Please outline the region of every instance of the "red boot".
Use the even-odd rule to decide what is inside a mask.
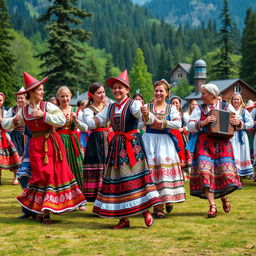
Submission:
[[[114,225],[113,229],[117,229],[126,228],[130,227],[130,224],[129,219],[120,219],[119,223],[115,226]]]
[[[145,223],[147,227],[153,226],[152,225],[154,221],[154,219],[151,213],[149,212],[151,211],[148,211],[143,213]]]

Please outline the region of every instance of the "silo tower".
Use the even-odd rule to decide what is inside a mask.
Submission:
[[[204,60],[200,59],[194,63],[194,78],[195,92],[198,93],[200,92],[200,89],[201,85],[206,83],[206,62]]]

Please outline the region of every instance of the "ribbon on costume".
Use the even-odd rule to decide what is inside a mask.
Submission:
[[[58,132],[56,133],[66,135],[70,135],[71,140],[73,147],[74,148],[76,157],[78,157],[80,155],[80,151],[77,145],[77,140],[76,142],[75,136],[79,137],[77,136],[79,136],[78,132],[73,130],[67,129],[60,129],[56,131]]]
[[[108,142],[109,144],[115,134],[112,128],[111,127],[107,127],[103,128],[104,127],[100,128],[92,129],[91,132],[108,132],[107,138],[108,140]]]
[[[114,136],[124,136],[126,140],[126,150],[130,161],[130,165],[133,167],[136,163],[136,158],[133,150],[132,143],[131,141],[135,138],[131,135],[138,132],[138,130],[136,129],[130,131],[125,133],[126,132],[114,132]]]
[[[48,164],[49,163],[48,152],[48,140],[49,136],[52,140],[55,153],[55,157],[56,159],[61,161],[63,160],[63,156],[60,148],[56,139],[54,135],[55,132],[52,127],[50,130],[36,131],[32,132],[32,136],[33,138],[37,138],[43,136],[44,136],[44,142],[43,144],[45,156],[44,157],[44,164]]]
[[[178,153],[181,150],[178,145],[178,140],[174,135],[170,133],[168,128],[167,128],[163,130],[152,129],[151,127],[147,125],[146,128],[146,133],[159,134],[165,134],[169,135],[173,142],[176,150]]]

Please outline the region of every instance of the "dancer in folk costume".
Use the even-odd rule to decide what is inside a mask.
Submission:
[[[138,122],[142,115],[148,123],[152,123],[154,119],[153,115],[149,115],[146,108],[142,106],[141,102],[137,100],[133,101],[128,96],[130,89],[127,70],[124,70],[117,78],[111,77],[106,80],[107,84],[112,90],[116,103],[111,104],[98,114],[92,119],[87,121],[88,126],[94,130],[104,124],[109,120],[114,131],[114,136],[109,145],[106,167],[104,171],[102,186],[95,201],[93,211],[101,217],[120,218],[119,223],[113,228],[117,229],[131,226],[128,217],[136,214],[143,213],[146,226],[151,226],[153,223],[153,218],[149,210],[149,208],[160,203],[159,195],[152,181],[148,167],[144,146],[138,130]]]
[[[111,140],[113,135],[113,131],[111,127],[110,128],[109,123],[101,123],[96,129],[91,129],[91,133],[88,139],[87,145],[87,149],[85,155],[83,163],[83,181],[84,195],[88,202],[94,202],[101,187],[102,183],[103,173],[105,168],[108,149],[108,145]],[[89,86],[88,93],[88,103],[86,107],[83,112],[83,119],[86,124],[88,120],[91,120],[106,107],[106,103],[105,90],[103,85],[99,83],[95,82]]]
[[[10,136],[12,141],[13,142],[20,157],[21,157],[24,155],[25,137],[24,135],[25,127],[26,126],[22,125],[18,127],[16,127],[10,132]],[[16,93],[16,97],[17,105],[9,109],[5,116],[6,118],[13,117],[18,113],[19,109],[22,109],[26,104],[27,106],[26,93],[24,93],[24,87],[23,87]]]
[[[20,158],[15,147],[15,146],[11,140],[9,135],[6,131],[2,126],[2,122],[7,112],[3,109],[3,105],[5,98],[5,94],[2,92],[0,92],[0,185],[1,183],[1,171],[2,169],[9,170],[13,171],[14,174],[13,185],[18,185],[18,182],[16,176],[18,166],[19,168],[20,162]]]
[[[235,108],[237,118],[238,118],[242,121],[241,129],[236,129],[234,133],[234,135],[231,139],[236,164],[240,177],[250,176],[254,174],[253,166],[252,166],[250,154],[250,148],[248,136],[246,132],[246,130],[250,129],[254,126],[254,122],[249,112],[245,109],[245,105],[243,101],[242,96],[238,93],[234,93],[231,98],[230,101],[231,105]]]
[[[64,125],[66,121],[65,117],[59,108],[51,103],[43,101],[44,89],[43,84],[48,78],[39,81],[28,74],[24,72],[25,90],[28,94],[29,104],[17,113],[14,118],[8,119],[4,119],[3,126],[6,129],[12,129],[20,124],[26,123],[32,133],[32,137],[30,141],[29,154],[32,177],[30,178],[28,186],[17,199],[24,207],[38,214],[37,218],[47,224],[51,224],[50,212],[59,213],[72,210],[85,202],[84,196],[80,190],[67,162],[65,150],[63,143],[59,135],[54,131],[54,127],[60,127]]]
[[[164,203],[168,213],[172,211],[173,203],[176,203],[185,201],[185,196],[184,181],[179,158],[177,153],[178,147],[177,139],[170,133],[170,129],[179,129],[181,126],[181,118],[175,106],[166,103],[166,99],[169,98],[170,90],[170,86],[166,80],[163,79],[154,83],[154,103],[151,103],[146,106],[151,114],[154,115],[154,124],[146,126],[146,132],[143,136],[143,141],[146,146],[145,150],[147,156],[152,179],[161,197],[161,205],[155,206],[154,209],[154,213],[157,218],[165,218],[164,210]]]
[[[230,139],[220,139],[207,136],[207,127],[209,123],[217,121],[215,115],[208,115],[209,109],[223,109],[235,113],[233,106],[225,102],[218,100],[219,90],[217,86],[213,84],[206,84],[201,86],[202,100],[204,104],[196,107],[193,112],[188,123],[187,127],[190,132],[195,132],[192,136],[187,147],[191,153],[193,151],[193,159],[190,180],[190,192],[192,196],[208,199],[210,206],[208,213],[208,218],[216,217],[217,211],[215,200],[217,198],[221,198],[224,210],[227,214],[231,208],[230,202],[228,200],[227,195],[237,189],[241,189],[241,183],[235,163],[232,146]],[[242,126],[242,121],[235,117],[230,120],[231,124],[239,128]]]
[[[188,134],[187,130],[185,126],[186,125],[183,116],[183,112],[181,106],[181,98],[177,96],[173,96],[171,99],[171,104],[175,106],[177,109],[179,113],[181,119],[182,125],[181,123],[181,128],[174,130],[176,129],[171,129],[170,131],[178,140],[178,145],[180,149],[180,150],[178,153],[180,159],[181,165],[181,166],[183,169],[184,177],[186,176],[185,173],[191,165],[191,161],[192,161],[190,152],[185,148],[188,141]]]
[[[82,163],[83,159],[83,154],[80,146],[79,139],[79,135],[77,129],[78,127],[80,131],[86,131],[88,128],[88,126],[77,119],[76,114],[72,106],[70,106],[70,103],[72,95],[71,92],[67,86],[61,86],[57,91],[57,97],[60,109],[63,113],[66,119],[65,125],[56,129],[57,132],[61,137],[64,144],[66,150],[66,154],[69,166],[72,172],[75,177],[79,187],[82,192],[83,190],[83,173],[82,169],[83,167]],[[85,205],[83,204],[79,206],[79,211],[85,211],[86,209]]]

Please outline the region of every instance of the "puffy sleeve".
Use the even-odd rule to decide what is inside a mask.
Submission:
[[[14,117],[6,117],[6,115],[4,115],[4,120],[3,118],[1,125],[2,123],[2,126],[5,130],[10,131],[16,127],[20,125],[24,125],[24,119],[22,117],[22,109],[19,109],[18,113],[16,114],[20,114],[21,118],[21,120],[17,123],[13,121]]]
[[[132,103],[132,107],[134,104],[134,107],[136,110],[135,114],[137,113],[138,113],[137,115],[139,116],[139,120],[138,129],[142,129],[146,125],[148,124],[149,125],[153,123],[154,121],[154,114],[150,112],[149,113],[149,117],[148,121],[145,121],[143,118],[143,116],[140,109],[142,105],[140,101],[139,100],[135,100],[133,104]],[[145,106],[148,107],[147,103]],[[134,114],[135,118],[137,116],[135,116]]]
[[[182,123],[181,120],[179,112],[178,112],[176,107],[175,106],[171,106],[171,111],[169,116],[170,120],[167,120],[166,128],[177,129],[181,128]]]
[[[62,111],[55,105],[49,102],[48,101],[46,107],[46,111],[44,114],[43,118],[44,122],[45,122],[50,125],[57,127],[61,127],[65,125],[66,121],[65,117]]]
[[[231,104],[228,104],[228,106],[227,110],[231,112],[236,113],[235,109],[234,108]]]
[[[199,107],[200,106],[196,106],[192,113],[188,122],[187,126],[186,126],[188,131],[191,132],[196,132],[200,130],[199,128],[199,124],[201,117],[201,111]]]
[[[95,117],[90,109],[86,108],[83,112],[83,120],[85,124],[87,124],[90,129],[95,129],[103,126],[107,123],[108,119],[108,106],[104,108],[103,111],[99,112]]]
[[[247,112],[249,111],[245,109],[245,122],[243,122],[242,127],[242,129],[247,130],[247,129],[251,129],[254,125],[254,122],[249,112]]]
[[[185,112],[183,115],[184,126],[186,126],[188,122],[190,117],[188,113],[189,112]]]
[[[12,112],[13,108],[11,108],[13,107],[9,108],[9,110],[5,112],[4,113],[4,118],[9,118],[13,117],[12,114]]]

